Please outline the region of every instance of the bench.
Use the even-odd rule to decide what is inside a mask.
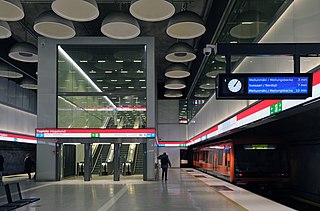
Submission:
[[[9,210],[13,210],[26,205],[34,202],[40,200],[40,198],[33,198],[23,199],[22,196],[20,186],[18,182],[13,183],[5,184],[4,186],[7,198],[7,203],[5,204],[0,205],[0,211]],[[19,197],[18,200],[13,200],[13,198],[11,192],[10,186],[16,186],[17,193],[14,193],[14,195],[18,194]]]

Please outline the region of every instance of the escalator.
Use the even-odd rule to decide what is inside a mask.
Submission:
[[[96,152],[93,156],[93,165],[92,174],[100,174],[101,168],[101,164],[106,162],[107,157],[110,147],[110,145],[104,144],[99,144],[98,148],[97,148]]]
[[[134,170],[134,174],[143,174],[143,144],[139,144],[137,147],[137,151],[135,161]]]

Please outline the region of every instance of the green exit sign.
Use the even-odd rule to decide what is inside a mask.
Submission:
[[[100,133],[91,133],[91,138],[100,138]]]
[[[274,104],[270,106],[270,115],[278,113],[282,111],[282,101],[279,102]]]

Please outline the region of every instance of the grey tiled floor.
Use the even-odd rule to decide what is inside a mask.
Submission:
[[[58,182],[32,182],[25,181],[20,183],[24,198],[33,197],[41,197],[40,201],[31,204],[18,209],[18,211],[26,210],[47,211],[57,210],[66,211],[74,210],[81,211],[93,211],[97,210],[124,211],[133,210],[137,211],[178,210],[184,211],[199,210],[217,210],[221,211],[228,210],[244,210],[234,203],[227,199],[204,183],[187,173],[179,169],[169,169],[169,175],[168,182],[155,181],[149,182],[128,179],[117,182],[109,180],[94,180],[89,182],[85,182],[81,180],[65,180]],[[1,191],[0,202],[5,201],[5,197]]]

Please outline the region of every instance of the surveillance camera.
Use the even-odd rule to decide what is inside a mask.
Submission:
[[[215,45],[211,44],[207,44],[205,48],[203,50],[204,55],[206,56],[210,56],[212,52],[212,50],[213,48],[214,54],[217,54],[217,44]]]
[[[212,49],[210,47],[207,47],[203,48],[203,54],[206,56],[210,56],[212,52]]]

